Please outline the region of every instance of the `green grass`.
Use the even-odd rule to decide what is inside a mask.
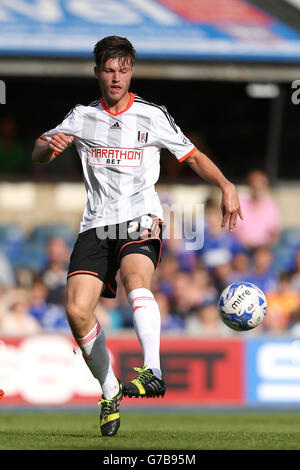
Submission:
[[[126,411],[121,416],[121,427],[117,435],[111,438],[101,438],[98,428],[98,413],[51,413],[47,412],[29,413],[16,413],[0,412],[0,450],[12,450],[102,450],[129,449],[168,450],[172,449],[187,450],[191,449],[196,450],[291,450],[300,449],[300,412],[246,412],[220,413],[216,412],[174,413],[170,412],[158,413],[135,413]]]

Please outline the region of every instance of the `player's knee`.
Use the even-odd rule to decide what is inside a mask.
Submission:
[[[85,305],[82,305],[80,302],[76,301],[70,301],[67,303],[66,312],[69,320],[77,324],[83,324],[88,321],[89,317],[89,312]]]
[[[148,282],[145,276],[144,276],[140,273],[130,272],[126,272],[128,273],[123,273],[121,276],[121,280],[127,293],[128,293],[132,290],[137,288],[148,287]]]

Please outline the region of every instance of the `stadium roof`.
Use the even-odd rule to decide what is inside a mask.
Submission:
[[[89,76],[93,73],[91,51],[99,38],[113,34],[129,37],[137,50],[138,62],[136,76],[144,77],[222,79],[234,79],[238,80],[265,79],[289,80],[300,77],[300,25],[298,10],[294,15],[296,0],[281,1],[216,0],[50,0],[0,0],[0,23],[1,27],[0,46],[0,65],[1,75],[42,75]]]

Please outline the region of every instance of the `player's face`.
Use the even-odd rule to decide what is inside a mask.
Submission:
[[[130,60],[116,58],[112,58],[107,60],[102,68],[95,68],[95,74],[99,81],[100,87],[103,95],[109,103],[116,103],[120,101],[128,92],[133,71],[133,67]]]

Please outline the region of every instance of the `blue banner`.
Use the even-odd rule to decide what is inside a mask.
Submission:
[[[35,55],[91,58],[94,44],[103,37],[109,35],[118,35],[127,37],[134,45],[140,59],[246,60],[265,61],[300,61],[300,34],[244,0],[201,0],[190,2],[178,0],[0,0],[0,55]]]
[[[246,342],[246,362],[247,378],[246,391],[247,395],[246,400],[248,404],[253,405],[257,404],[264,405],[300,405],[300,339],[280,339],[276,338],[262,339],[251,339]]]

